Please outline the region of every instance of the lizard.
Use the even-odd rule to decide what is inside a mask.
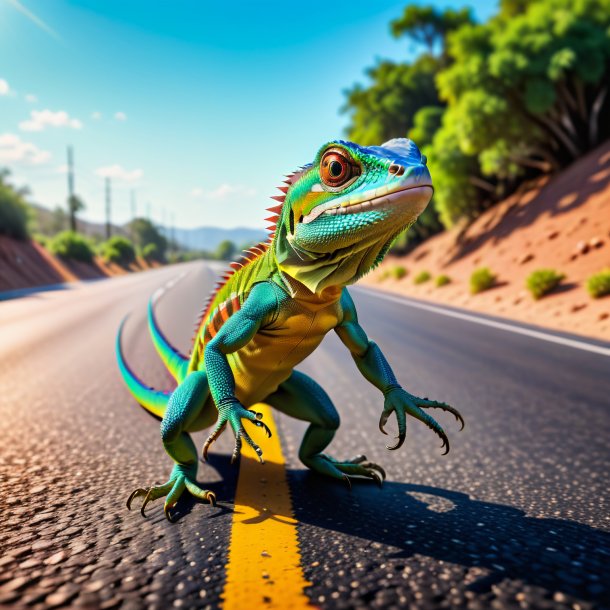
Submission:
[[[378,427],[383,434],[389,417],[395,413],[398,429],[397,441],[386,448],[396,451],[406,439],[407,415],[421,421],[440,437],[446,454],[449,450],[448,436],[427,409],[439,409],[451,413],[464,428],[464,421],[458,410],[446,403],[417,397],[403,389],[379,346],[367,336],[359,321],[355,305],[347,288],[381,262],[396,237],[414,223],[434,194],[427,161],[413,141],[398,137],[378,146],[363,146],[343,140],[334,140],[321,147],[312,162],[287,175],[270,210],[269,240],[246,251],[219,280],[202,312],[189,357],[175,349],[159,327],[152,298],[148,305],[148,321],[153,344],[178,386],[172,391],[155,391],[138,378],[126,360],[122,348],[122,321],[116,339],[117,360],[124,380],[137,402],[160,421],[162,443],[174,466],[166,483],[134,489],[127,501],[129,510],[135,498],[142,497],[142,516],[148,503],[164,496],[164,514],[172,522],[176,503],[184,492],[215,506],[217,496],[197,483],[198,452],[189,433],[212,428],[203,446],[203,461],[207,461],[209,448],[229,425],[236,438],[231,462],[240,456],[243,441],[250,445],[263,463],[263,453],[243,425],[248,421],[270,433],[261,415],[249,408],[262,402],[283,413],[309,423],[298,452],[302,464],[319,474],[349,483],[350,477],[369,478],[381,485],[386,475],[384,469],[361,455],[342,461],[325,452],[340,424],[339,414],[327,393],[316,381],[294,368],[316,349],[327,333],[333,329],[351,354],[359,372],[383,394],[384,404]]]

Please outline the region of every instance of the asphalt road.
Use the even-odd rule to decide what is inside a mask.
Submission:
[[[451,439],[451,453],[442,457],[437,437],[417,422],[411,422],[405,447],[390,453],[376,426],[383,403],[378,392],[361,379],[347,352],[333,336],[301,367],[325,387],[341,413],[342,425],[329,452],[340,458],[362,453],[385,466],[389,477],[381,490],[366,481],[349,489],[307,473],[296,458],[304,424],[276,415],[286,461],[305,575],[312,585],[305,591],[314,605],[324,608],[610,608],[610,521],[608,512],[610,480],[610,358],[418,309],[359,290],[353,292],[362,323],[385,352],[406,390],[449,402],[462,410],[467,426],[461,434],[451,416],[438,415]],[[194,318],[214,281],[214,272],[201,262],[29,295],[0,303],[0,606],[19,608],[77,607],[96,608],[218,607],[223,587],[237,470],[227,465],[232,441],[227,433],[216,443],[212,466],[199,474],[221,501],[219,508],[191,502],[175,526],[165,521],[160,503],[152,505],[147,519],[125,509],[126,496],[136,487],[165,479],[171,465],[161,446],[157,423],[135,405],[124,388],[114,361],[113,344],[118,322],[130,311],[125,337],[126,353],[137,372],[154,387],[171,387],[171,380],[153,351],[146,329],[145,306],[151,292],[186,273],[159,301],[158,316],[169,337],[188,352]]]

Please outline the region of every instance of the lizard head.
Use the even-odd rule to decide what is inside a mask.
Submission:
[[[410,139],[392,139],[381,146],[363,147],[350,142],[333,141],[320,148],[313,163],[296,174],[288,188],[279,216],[273,243],[277,261],[282,272],[296,279],[313,292],[319,292],[330,286],[344,286],[354,282],[377,265],[383,258],[395,237],[415,222],[432,197],[433,188],[425,157]]]

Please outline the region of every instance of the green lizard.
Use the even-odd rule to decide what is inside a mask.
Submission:
[[[286,414],[309,422],[298,456],[307,467],[323,475],[349,481],[349,476],[367,477],[381,483],[386,476],[382,468],[360,456],[350,460],[338,460],[325,453],[339,425],[339,415],[327,394],[313,379],[293,369],[318,347],[326,333],[333,329],[350,352],[361,374],[384,394],[384,405],[379,424],[382,433],[389,416],[395,412],[399,432],[396,443],[388,449],[398,449],[405,440],[407,414],[423,422],[441,438],[447,453],[450,445],[444,430],[424,409],[437,408],[450,412],[464,425],[460,412],[445,403],[419,398],[402,389],[380,348],[368,338],[360,323],[347,287],[380,263],[395,237],[412,224],[427,205],[434,191],[426,160],[412,140],[394,139],[380,146],[364,147],[349,142],[334,141],[321,147],[313,162],[287,177],[272,213],[269,241],[251,249],[224,276],[204,309],[189,359],[172,347],[157,325],[152,300],[149,304],[149,325],[155,347],[178,384],[173,392],[157,392],[138,380],[126,362],[121,349],[121,326],[117,338],[117,357],[124,380],[138,403],[161,420],[162,444],[175,464],[166,484],[137,489],[129,496],[128,509],[135,497],[143,497],[142,513],[149,502],[166,495],[164,513],[171,522],[173,507],[185,490],[202,500],[215,504],[215,494],[200,487],[196,481],[198,454],[189,433],[214,426],[203,447],[203,457],[229,423],[236,438],[233,460],[238,457],[244,441],[253,447],[262,463],[262,451],[244,428],[243,419],[269,431],[257,413],[247,408],[261,401]]]

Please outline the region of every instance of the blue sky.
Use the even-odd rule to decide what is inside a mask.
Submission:
[[[102,0],[0,0],[0,165],[10,167],[16,183],[30,186],[33,200],[49,207],[66,202],[66,146],[71,143],[75,149],[76,191],[87,203],[86,218],[100,222],[104,217],[104,176],[112,177],[114,222],[130,220],[130,191],[134,189],[140,216],[149,204],[154,222],[169,221],[172,213],[177,227],[194,227],[203,225],[264,227],[264,210],[284,174],[311,160],[320,145],[343,134],[348,118],[338,112],[344,101],[343,91],[358,81],[365,82],[364,69],[380,58],[404,59],[414,52],[406,40],[395,41],[389,34],[388,21],[401,14],[406,2],[354,0],[294,2],[257,2]],[[471,4],[479,20],[487,18],[495,6],[479,0]],[[461,2],[440,2],[438,6],[461,6]]]

